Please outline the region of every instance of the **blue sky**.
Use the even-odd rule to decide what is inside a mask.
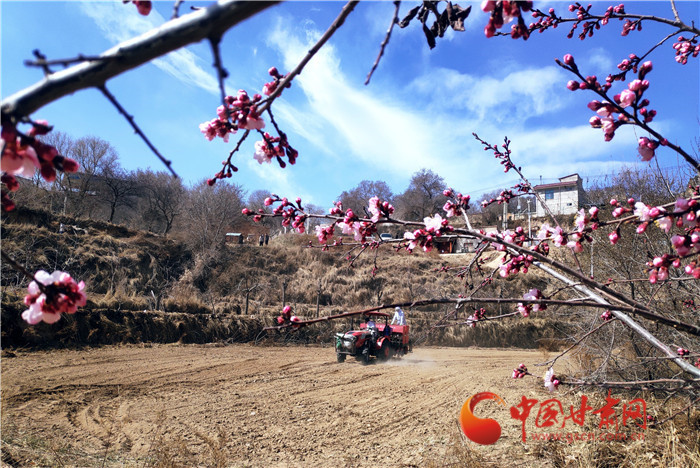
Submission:
[[[642,32],[620,37],[621,22],[613,21],[587,40],[566,39],[567,27],[532,36],[528,41],[484,37],[483,29],[488,19],[475,2],[464,33],[449,32],[431,52],[417,23],[403,30],[396,28],[384,57],[369,86],[362,84],[374,61],[393,13],[393,2],[362,2],[342,27],[274,106],[275,116],[300,154],[296,166],[259,165],[253,158],[253,138],[249,138],[234,161],[240,170],[231,180],[251,192],[261,188],[326,207],[341,193],[365,179],[386,181],[396,194],[405,190],[413,173],[427,167],[442,176],[450,186],[475,196],[516,182],[471,136],[472,131],[493,142],[511,137],[515,160],[532,182],[577,173],[591,177],[615,172],[621,165],[637,163],[636,140],[645,134],[631,129],[620,129],[612,142],[604,143],[601,131],[588,127],[590,93],[568,91],[565,86],[571,76],[555,65],[554,58],[572,53],[582,71],[604,78],[629,53],[642,54],[672,30],[648,23]],[[209,45],[201,42],[108,81],[107,85],[188,184],[214,175],[235,142],[207,141],[197,128],[200,123],[214,118],[219,98]],[[0,88],[3,98],[42,79],[42,71],[22,65],[38,48],[51,59],[101,53],[120,42],[159,25],[170,17],[173,2],[157,2],[148,18],[138,15],[134,6],[115,2],[16,2],[0,1]],[[223,60],[230,75],[225,84],[230,95],[241,89],[256,94],[269,79],[267,69],[275,65],[283,74],[295,66],[345,4],[334,2],[291,2],[271,8],[226,33],[222,45]],[[87,89],[38,110],[32,117],[45,120],[74,137],[97,135],[116,147],[124,168],[163,168],[107,100],[97,91]],[[658,113],[653,126],[689,151],[699,135],[700,85],[698,58],[683,66],[676,63],[670,41],[650,55],[655,67],[648,77],[652,84],[646,95]],[[672,17],[670,2],[625,2],[626,11]],[[700,22],[700,2],[682,1],[677,3],[683,20]],[[682,165],[676,156],[663,149],[658,152],[661,167]],[[535,2],[541,8],[551,5],[563,13],[569,2]],[[418,2],[402,2],[402,16]],[[181,13],[191,5],[205,6],[207,2],[184,2]],[[596,10],[602,13],[609,3],[593,2]]]

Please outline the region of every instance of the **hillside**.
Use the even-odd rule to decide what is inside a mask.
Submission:
[[[334,332],[349,327],[349,321],[314,326],[292,333],[263,335],[261,329],[272,322],[284,303],[292,305],[298,316],[309,317],[331,315],[387,303],[456,295],[465,292],[464,282],[454,278],[452,268],[469,262],[469,256],[397,252],[390,248],[366,252],[351,265],[347,258],[350,245],[329,253],[307,246],[315,237],[291,234],[274,237],[266,248],[255,245],[222,245],[203,252],[194,252],[176,240],[111,224],[50,215],[41,211],[19,210],[5,216],[2,226],[3,249],[31,271],[61,269],[86,282],[89,300],[85,308],[51,326],[44,324],[30,327],[20,319],[27,281],[3,264],[2,335],[3,347],[96,345],[109,343],[247,341],[263,338],[299,342],[328,342]],[[552,344],[566,326],[539,318],[515,319],[500,323],[487,323],[476,328],[460,327],[429,329],[452,306],[432,306],[407,310],[414,337],[425,343],[453,346],[515,346],[529,348]],[[528,275],[529,285],[521,278],[500,282],[495,290],[501,295],[520,294],[535,285],[543,288],[543,281],[535,275]],[[460,311],[461,319],[472,313]]]

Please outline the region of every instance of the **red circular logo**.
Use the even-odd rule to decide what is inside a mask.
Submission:
[[[474,415],[474,408],[480,402],[487,399],[491,399],[497,401],[501,406],[506,406],[505,402],[499,395],[489,392],[480,392],[468,398],[461,409],[459,419],[461,428],[464,434],[471,440],[479,444],[488,445],[495,443],[500,438],[501,432],[501,428],[496,420],[485,418],[479,418]]]

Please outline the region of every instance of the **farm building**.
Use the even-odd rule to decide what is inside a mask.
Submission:
[[[558,179],[560,182],[533,186],[533,190],[540,195],[554,215],[566,215],[575,214],[581,207],[585,201],[585,197],[581,177],[577,174],[572,174]],[[538,202],[537,204],[535,217],[543,217],[547,215],[543,207]]]

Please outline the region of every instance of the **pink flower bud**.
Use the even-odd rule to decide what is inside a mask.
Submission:
[[[575,62],[573,56],[570,54],[566,54],[564,57],[564,63],[569,66],[571,67],[575,66]]]
[[[580,85],[579,86],[579,82],[574,80],[570,80],[567,84],[567,88],[572,91],[578,90]]]

